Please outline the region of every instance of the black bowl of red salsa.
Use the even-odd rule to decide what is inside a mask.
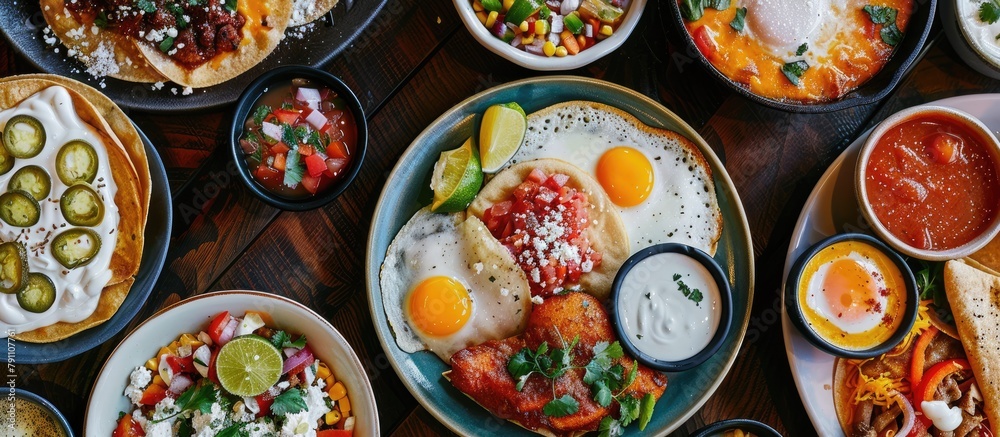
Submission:
[[[306,66],[285,66],[267,72],[250,84],[239,98],[231,127],[232,152],[241,176],[252,192],[269,204],[282,209],[299,211],[312,209],[325,205],[340,195],[351,183],[361,167],[367,143],[367,127],[362,108],[355,94],[338,78],[324,71]]]

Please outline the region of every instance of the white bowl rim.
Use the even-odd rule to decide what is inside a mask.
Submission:
[[[306,312],[328,328],[335,342],[346,345],[350,355],[350,361],[354,367],[353,371],[366,376],[358,382],[363,386],[365,406],[371,413],[373,420],[371,428],[376,436],[381,434],[377,407],[370,379],[359,358],[351,345],[329,321],[304,304],[283,296],[261,291],[249,290],[221,290],[188,297],[159,310],[143,321],[128,333],[115,347],[101,366],[87,399],[87,406],[84,417],[83,432],[87,431],[90,418],[90,403],[100,380],[111,360],[134,334],[147,324],[170,311],[192,302],[203,299],[229,295],[246,295],[276,300],[289,304]],[[359,400],[355,399],[352,404]]]
[[[452,0],[465,26],[478,42],[492,52],[522,67],[539,71],[558,71],[576,69],[589,64],[605,56],[622,45],[632,32],[638,23],[646,5],[647,0],[632,0],[624,19],[612,36],[605,39],[591,48],[582,51],[576,55],[570,55],[560,58],[535,55],[515,48],[493,36],[479,21],[473,9],[471,0]]]
[[[919,114],[935,113],[957,118],[985,138],[988,144],[983,144],[991,154],[999,178],[1000,176],[1000,142],[988,127],[975,117],[963,111],[948,107],[931,105],[908,108],[895,113],[878,124],[872,131],[862,146],[857,159],[854,181],[856,197],[860,209],[866,220],[879,237],[895,249],[909,256],[930,261],[942,261],[962,258],[972,254],[986,245],[1000,232],[1000,207],[995,213],[992,222],[980,235],[963,245],[948,250],[927,250],[914,248],[890,233],[872,211],[863,182],[865,180],[867,163],[878,140],[891,128],[903,121]]]

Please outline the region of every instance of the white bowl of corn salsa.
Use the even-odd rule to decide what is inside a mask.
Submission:
[[[453,0],[463,22],[474,38],[491,51],[522,67],[543,71],[554,71],[575,69],[591,63],[618,48],[633,30],[640,18],[647,0]]]
[[[264,435],[337,437],[379,435],[377,409],[368,376],[350,345],[329,322],[302,304],[283,297],[255,291],[224,291],[192,297],[163,309],[137,327],[116,348],[106,362],[92,390],[85,417],[84,434],[89,436],[174,435]]]

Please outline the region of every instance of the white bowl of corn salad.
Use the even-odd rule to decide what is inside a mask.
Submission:
[[[516,64],[533,70],[550,71],[568,70],[582,67],[601,58],[619,47],[637,25],[647,0],[453,0],[463,22],[474,38],[491,51]]]
[[[373,391],[366,372],[350,345],[329,322],[302,304],[280,296],[254,291],[224,291],[191,297],[159,311],[132,331],[118,346],[105,363],[92,390],[85,417],[84,434],[90,436],[135,435],[175,435],[179,434],[208,435],[232,433],[236,435],[308,435],[337,437],[379,435],[379,424]],[[237,373],[253,368],[252,374],[233,376],[234,367]]]

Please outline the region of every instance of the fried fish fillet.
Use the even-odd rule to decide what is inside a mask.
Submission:
[[[552,381],[537,375],[529,377],[521,392],[515,389],[516,382],[506,368],[511,357],[525,347],[535,350],[545,341],[553,348],[577,338],[579,342],[572,352],[572,366],[585,366],[593,357],[593,347],[600,342],[614,342],[616,338],[601,302],[586,293],[572,292],[548,298],[541,304],[535,305],[526,329],[521,335],[501,340],[494,340],[458,351],[451,359],[452,370],[444,374],[452,384],[496,416],[508,420],[540,434],[554,436],[572,436],[596,429],[605,416],[618,416],[618,406],[613,401],[609,407],[603,407],[595,402],[590,387],[583,382],[584,370],[571,370],[555,380],[555,392],[560,396],[569,393],[579,404],[578,412],[562,417],[546,416],[543,411],[544,405],[553,399]],[[665,375],[640,365],[629,357],[621,357],[616,362],[624,367],[626,375],[634,366],[639,365],[636,381],[624,391],[628,395],[639,399],[650,392],[657,400],[666,389],[667,380]]]

